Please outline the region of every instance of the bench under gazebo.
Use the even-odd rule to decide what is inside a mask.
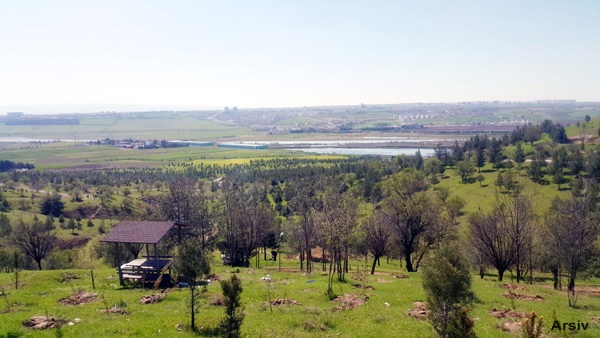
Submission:
[[[168,233],[172,228],[177,228],[180,236],[182,227],[187,225],[176,222],[164,221],[123,221],[116,225],[114,229],[101,240],[101,242],[114,243],[116,256],[115,258],[120,284],[124,286],[124,280],[138,281],[143,284],[156,282],[165,268],[169,271],[163,274],[163,280],[166,281],[170,279],[170,270],[171,256],[159,256],[157,245]],[[146,255],[140,259],[136,258],[128,263],[122,264],[120,255],[119,244],[130,245],[145,245]],[[153,248],[153,255],[150,254],[150,244]]]

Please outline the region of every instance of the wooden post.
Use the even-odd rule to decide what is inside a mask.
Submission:
[[[117,269],[119,276],[120,285],[122,286],[124,285],[123,276],[121,268],[120,254],[119,251],[119,244],[117,241],[115,244],[116,255]]]
[[[153,244],[154,248],[154,253],[156,262],[156,266],[155,270],[157,270],[153,273],[160,274],[159,266],[158,257],[157,244],[155,243]]]
[[[146,258],[149,259],[150,259],[149,249],[149,245],[147,243],[145,244],[146,250]]]
[[[92,281],[93,289],[95,289],[95,285],[93,271],[89,271],[91,272],[91,277]]]

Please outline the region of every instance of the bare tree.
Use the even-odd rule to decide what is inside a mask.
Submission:
[[[500,221],[501,216],[497,212],[493,212],[488,215],[477,213],[471,216],[469,220],[471,227],[470,235],[472,245],[478,250],[480,254],[487,258],[492,265],[497,269],[499,281],[502,281],[504,272],[515,262],[515,248],[513,240],[510,235],[509,229],[506,229],[506,223]]]
[[[306,260],[306,271],[311,272],[312,270],[312,250],[315,246],[316,229],[315,228],[312,215],[313,207],[312,197],[314,197],[314,185],[308,184],[304,184],[298,188],[293,196],[288,203],[292,210],[298,217],[297,223],[293,225],[294,236],[299,245],[301,261],[301,271],[302,269],[302,263],[304,256]]]
[[[519,188],[512,191],[506,194],[497,194],[496,198],[495,215],[494,219],[501,223],[499,226],[507,231],[513,243],[515,258],[516,275],[518,284],[523,278],[525,269],[531,270],[530,264],[531,258],[530,251],[533,233],[534,215],[534,211],[532,207],[531,199]],[[527,272],[532,273],[532,271]]]
[[[41,262],[51,252],[54,247],[55,238],[53,235],[49,235],[43,225],[43,224],[36,222],[32,224],[21,223],[20,226],[15,227],[11,239],[12,244],[19,248],[23,253],[31,257],[37,264],[39,270],[42,270]]]
[[[598,197],[598,185],[590,181],[586,181],[586,187],[580,197],[574,196],[568,200],[555,200],[552,207],[545,220],[548,233],[549,245],[569,275],[568,291],[575,297],[575,283],[578,273],[589,260],[596,249],[595,245],[600,234],[599,217],[597,207]],[[571,297],[568,302],[573,306]]]
[[[314,213],[314,221],[317,226],[322,241],[331,257],[329,267],[328,292],[332,293],[333,280],[335,272],[339,281],[344,281],[347,268],[347,260],[351,237],[356,227],[357,209],[357,200],[349,193],[343,193],[345,183],[334,182],[336,183],[326,183],[324,192],[318,195],[319,202]]]
[[[426,252],[452,234],[456,223],[452,215],[457,214],[456,210],[448,213],[440,195],[431,191],[427,191],[428,187],[424,174],[413,169],[405,169],[405,170],[389,178],[385,185],[386,198],[382,202],[382,209],[386,215],[387,221],[394,230],[398,244],[405,258],[407,271],[412,272],[417,271],[420,263]]]
[[[249,260],[254,254],[255,250],[262,245],[270,230],[274,218],[274,214],[267,201],[266,196],[266,191],[259,186],[252,186],[245,188],[239,184],[234,182],[225,184],[225,194],[220,227],[219,232],[221,239],[220,247],[221,251],[230,256],[232,266],[249,266]]]
[[[392,251],[394,242],[393,235],[393,231],[385,219],[385,215],[378,211],[376,211],[372,216],[367,219],[363,227],[366,237],[366,245],[368,249],[374,257],[371,274],[374,274],[376,264],[381,257],[388,254]]]

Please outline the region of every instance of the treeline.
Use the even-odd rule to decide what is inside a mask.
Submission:
[[[33,165],[28,163],[16,162],[17,163],[7,160],[0,160],[0,172],[5,172],[14,170],[19,169],[34,169]]]

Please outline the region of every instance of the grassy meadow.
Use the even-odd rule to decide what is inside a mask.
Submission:
[[[436,337],[431,327],[425,320],[407,316],[416,301],[425,301],[420,272],[406,273],[396,259],[388,264],[383,258],[374,275],[366,274],[364,260],[351,262],[351,268],[346,282],[335,282],[334,290],[337,295],[353,294],[362,299],[369,297],[365,303],[353,309],[342,309],[340,303],[330,301],[325,294],[328,276],[322,272],[320,264],[315,263],[313,275],[303,274],[299,269],[299,262],[292,257],[285,257],[282,262],[282,272],[278,271],[276,262],[260,260],[260,267],[241,268],[237,274],[243,281],[242,303],[246,314],[242,332],[245,337]],[[21,272],[19,289],[15,290],[13,274],[0,273],[0,284],[7,296],[0,299],[0,336],[13,332],[22,336],[54,337],[57,329],[37,331],[23,327],[22,322],[35,315],[53,315],[73,322],[78,317],[82,322],[63,326],[61,332],[67,337],[126,336],[154,336],[211,337],[218,322],[224,312],[224,307],[211,304],[222,295],[217,281],[209,286],[197,317],[199,333],[188,330],[189,316],[186,306],[187,290],[169,292],[163,301],[155,304],[139,304],[140,297],[161,291],[130,286],[120,288],[115,269],[97,267],[94,271],[96,289],[92,289],[90,270],[25,271]],[[486,275],[484,280],[473,274],[473,288],[477,298],[470,312],[476,318],[475,330],[479,337],[516,337],[511,333],[505,332],[499,327],[503,322],[521,320],[508,318],[498,319],[488,313],[493,309],[526,312],[534,311],[545,318],[546,328],[556,319],[562,322],[578,322],[591,323],[587,331],[579,331],[574,337],[598,337],[600,328],[591,318],[596,318],[600,309],[600,296],[579,295],[578,308],[568,308],[566,292],[553,290],[549,279],[539,275],[533,287],[523,283],[525,290],[512,290],[517,293],[541,296],[545,301],[511,300],[501,295],[508,291],[498,287],[505,283],[511,283],[510,276],[502,283],[496,281],[494,275]],[[81,289],[97,293],[98,300],[86,304],[71,306],[60,305],[58,301]],[[213,270],[219,278],[227,278],[238,269],[222,266],[216,255],[213,260]],[[120,304],[130,315],[100,313],[101,309],[111,308],[115,304]],[[293,299],[301,305],[268,306],[269,294],[271,300]],[[595,287],[598,291],[600,280],[579,281],[578,286]],[[274,282],[268,283],[259,278],[271,274]],[[362,289],[355,286],[371,286],[373,290]],[[549,336],[561,337],[565,335],[555,332]],[[405,274],[410,277],[401,279],[393,277]],[[77,279],[70,279],[68,274],[74,274]],[[185,329],[178,331],[178,324]],[[11,312],[5,312],[10,305]]]

